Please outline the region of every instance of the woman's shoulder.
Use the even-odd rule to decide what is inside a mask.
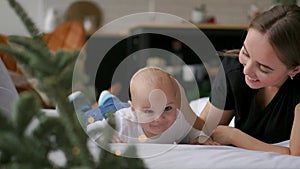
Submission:
[[[300,74],[298,74],[292,79],[287,79],[287,80],[284,85],[287,87],[283,87],[290,90],[291,89],[298,91],[299,91],[299,96],[300,94],[300,86],[299,88],[300,84]]]
[[[243,69],[243,65],[239,62],[239,58],[237,57],[224,57],[222,60],[222,67],[219,68],[219,70],[221,72],[224,71],[226,79],[230,81],[234,81],[235,82],[234,84],[239,84],[244,82],[243,77],[244,79]],[[236,83],[238,81],[240,83]],[[220,69],[223,69],[223,70],[222,71]]]
[[[293,79],[287,79],[286,81],[280,89],[281,89],[281,94],[284,95],[285,100],[288,100],[289,98],[289,101],[295,103],[295,104],[300,103],[300,74],[298,74]],[[290,100],[291,99],[293,100]]]
[[[300,73],[299,73],[292,79],[298,84],[300,83]]]
[[[224,57],[222,60],[222,65],[226,73],[228,73],[234,71],[238,71],[242,69],[242,66],[239,61],[238,57]]]
[[[299,73],[293,78],[294,79],[290,81],[292,82],[293,93],[297,93],[297,95],[300,99],[300,86],[299,88],[300,84],[300,74]]]

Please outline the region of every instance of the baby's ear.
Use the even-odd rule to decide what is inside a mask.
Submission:
[[[128,102],[130,105],[132,111],[134,112],[135,110],[133,106],[131,101],[129,100]]]
[[[179,108],[181,104],[181,98],[180,85],[179,87],[180,84],[179,83],[175,78],[171,77],[174,89],[175,89],[175,97],[176,101],[175,103]]]
[[[136,116],[135,108],[132,106],[131,105],[131,109],[132,113]]]

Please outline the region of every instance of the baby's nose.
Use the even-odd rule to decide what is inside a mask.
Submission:
[[[162,114],[160,114],[157,118],[152,121],[155,122],[159,123],[165,120],[165,116],[162,112]]]
[[[150,103],[151,108],[149,109],[156,111],[154,112],[159,113],[158,116],[162,115],[161,114],[164,110],[167,103],[167,99],[165,94],[162,90],[158,89],[153,89],[150,93],[148,98]]]

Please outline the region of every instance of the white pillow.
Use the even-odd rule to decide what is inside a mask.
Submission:
[[[0,57],[0,107],[1,111],[8,115],[9,116],[11,116],[11,112],[13,111],[13,106],[15,101],[18,97],[18,93],[12,80],[7,70]]]
[[[204,108],[206,104],[209,100],[209,99],[208,97],[204,97],[202,98],[198,98],[200,99],[193,100],[190,102],[190,106],[195,113],[199,116]]]

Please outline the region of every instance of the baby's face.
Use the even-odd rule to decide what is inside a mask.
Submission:
[[[176,99],[173,91],[169,91],[167,87],[163,87],[159,89],[157,88],[153,89],[149,88],[145,88],[142,93],[139,94],[138,98],[134,99],[132,105],[133,103],[133,109],[136,115],[138,121],[143,129],[143,130],[147,137],[153,137],[161,134],[169,128],[173,124],[176,119],[177,115],[177,110],[178,106],[176,104]]]

